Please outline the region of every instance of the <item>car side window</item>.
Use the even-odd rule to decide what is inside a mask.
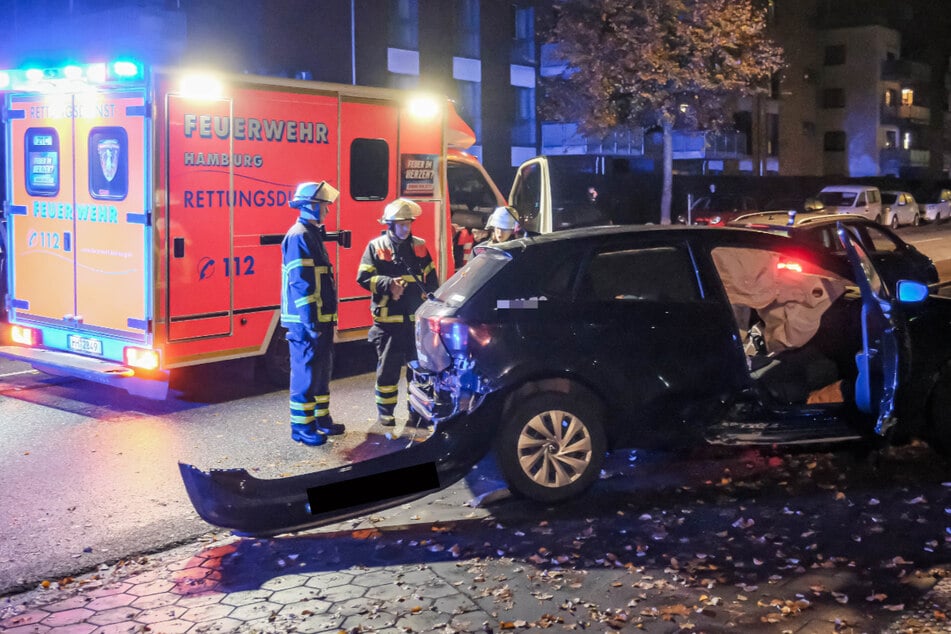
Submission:
[[[865,192],[861,192],[857,197],[855,205],[858,207],[864,206],[867,204],[866,199],[866,194]]]
[[[582,279],[582,288],[579,301],[590,299],[597,301],[632,301],[685,302],[698,301],[700,297],[697,278],[691,258],[684,248],[666,246],[632,249],[615,249],[598,252],[593,256]]]
[[[893,252],[898,249],[898,245],[894,238],[882,229],[874,226],[864,226],[862,234],[863,242],[867,249],[873,252]]]

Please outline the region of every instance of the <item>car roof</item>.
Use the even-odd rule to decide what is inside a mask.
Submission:
[[[800,227],[805,225],[814,226],[843,222],[847,224],[873,224],[870,220],[856,214],[819,214],[797,213],[793,227]],[[764,212],[755,214],[747,214],[736,218],[727,224],[737,227],[751,227],[751,225],[757,225],[788,229],[792,225],[788,225],[788,214],[784,212]]]
[[[841,185],[839,186],[827,186],[822,188],[820,192],[847,192],[852,193],[865,191],[871,189],[877,189],[876,187],[863,185]]]

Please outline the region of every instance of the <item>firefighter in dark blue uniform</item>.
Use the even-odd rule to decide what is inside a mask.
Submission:
[[[371,308],[374,323],[367,338],[375,346],[378,356],[375,391],[375,397],[378,413],[378,423],[388,427],[395,424],[394,412],[398,399],[398,387],[403,366],[416,358],[414,334],[415,312],[425,299],[426,294],[438,288],[438,278],[433,261],[423,240],[412,235],[411,224],[422,213],[419,205],[408,199],[399,198],[386,206],[380,223],[388,225],[387,231],[370,241],[362,257],[356,282],[372,293]],[[420,417],[410,410],[408,424],[416,426]]]
[[[329,387],[332,365],[334,331],[337,320],[337,294],[333,268],[324,245],[324,228],[322,224],[330,205],[337,200],[339,192],[323,181],[301,183],[289,205],[299,210],[300,218],[287,232],[281,244],[282,260],[281,324],[286,328],[290,354],[290,412],[292,440],[312,446],[325,444],[328,435],[342,433],[345,427],[332,421],[329,404]]]

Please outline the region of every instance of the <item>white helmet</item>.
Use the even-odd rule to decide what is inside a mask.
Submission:
[[[300,208],[306,205],[313,205],[317,203],[325,203],[330,204],[335,203],[339,196],[339,191],[334,188],[324,180],[320,182],[304,182],[298,185],[294,196],[289,205],[294,208]]]
[[[416,202],[403,198],[398,198],[385,206],[382,217],[380,221],[381,224],[388,224],[400,220],[414,220],[421,215],[422,211],[420,206]]]
[[[507,206],[500,206],[495,209],[489,218],[486,224],[486,230],[494,227],[502,230],[515,231],[518,221],[518,213],[513,207]]]

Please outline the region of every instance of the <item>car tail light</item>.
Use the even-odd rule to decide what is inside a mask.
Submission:
[[[131,347],[126,347],[123,354],[125,362],[128,366],[145,370],[156,370],[159,366],[159,357],[158,352],[154,350]]]
[[[802,273],[803,269],[802,265],[798,262],[792,261],[778,261],[777,264],[777,269],[790,271],[798,273]]]
[[[11,338],[13,342],[26,346],[35,347],[41,345],[42,339],[40,330],[17,325],[13,325],[11,329]]]
[[[469,324],[455,318],[445,317],[431,317],[427,319],[427,324],[430,331],[438,336],[442,343],[450,354],[466,353],[472,346],[482,347],[491,341],[491,331],[488,326],[481,324]]]

